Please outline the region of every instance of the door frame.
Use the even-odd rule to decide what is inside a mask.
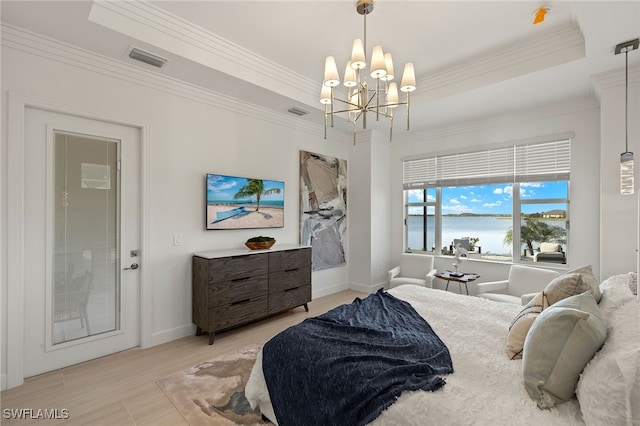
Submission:
[[[25,168],[25,108],[32,108],[115,124],[137,128],[140,133],[140,253],[140,304],[139,308],[140,322],[140,346],[144,348],[152,345],[152,296],[151,273],[146,271],[145,265],[150,265],[150,159],[149,144],[150,124],[146,121],[95,110],[89,107],[67,104],[53,100],[13,91],[8,92],[8,119],[7,170],[8,174],[7,197],[7,238],[8,242],[7,261],[7,276],[8,280],[7,297],[7,389],[24,384],[23,356],[24,352],[24,268],[27,257],[24,250],[25,210],[24,206],[25,194],[24,172]]]

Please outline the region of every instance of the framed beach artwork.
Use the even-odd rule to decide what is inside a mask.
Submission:
[[[284,226],[284,182],[279,181],[232,176],[208,173],[206,177],[206,230],[265,228],[280,228]]]
[[[312,246],[312,270],[316,271],[336,267],[345,263],[347,220],[347,161],[304,151],[300,151],[300,243]]]

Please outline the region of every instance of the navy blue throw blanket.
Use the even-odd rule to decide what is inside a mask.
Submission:
[[[364,425],[374,420],[405,391],[421,390],[432,391],[444,386],[445,380],[438,375],[454,372],[448,349],[424,319],[407,303],[381,290],[363,299],[356,298],[353,303],[340,306],[322,315],[308,319],[282,332],[266,343],[263,349],[263,372],[277,421],[281,426],[320,425]]]

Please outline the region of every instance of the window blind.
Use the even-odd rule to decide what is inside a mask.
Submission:
[[[569,180],[570,174],[570,139],[530,144],[514,145],[471,152],[467,152],[403,161],[403,189],[421,188],[437,186],[455,186],[522,182],[536,182],[556,180]]]

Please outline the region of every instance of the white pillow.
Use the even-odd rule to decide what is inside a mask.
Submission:
[[[525,339],[522,365],[524,382],[527,392],[540,408],[550,408],[555,405],[572,399],[581,373],[585,366],[602,345],[606,336],[606,327],[599,315],[598,306],[591,292],[587,291],[579,295],[571,296],[557,302],[541,312],[534,322]]]
[[[603,320],[607,323],[610,317],[614,312],[625,304],[636,300],[636,296],[634,296],[629,286],[629,279],[628,274],[618,274],[610,277],[600,284],[599,286],[602,296],[599,305]]]
[[[624,305],[612,313],[609,323],[610,331],[602,348],[593,358],[584,369],[577,387],[577,395],[586,425],[640,425],[640,302],[632,302]]]

